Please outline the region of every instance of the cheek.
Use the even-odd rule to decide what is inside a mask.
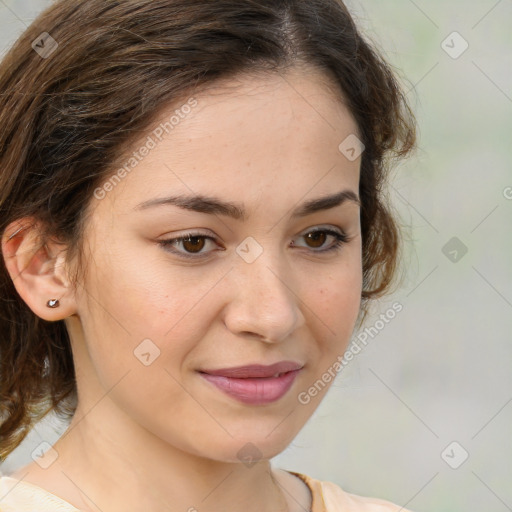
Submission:
[[[114,320],[123,331],[128,331],[133,338],[147,337],[151,334],[162,340],[171,329],[176,328],[189,313],[202,295],[206,294],[211,286],[208,279],[203,277],[195,279],[192,270],[171,265],[162,257],[150,250],[146,250],[147,258],[142,250],[138,256],[128,257],[123,254],[111,255],[105,265],[97,270],[89,286],[100,299],[101,305],[111,316],[105,320],[111,324]]]
[[[114,266],[111,261],[99,266],[86,284],[87,291],[84,295],[81,318],[91,358],[104,385],[112,384],[129,369],[139,369],[142,363],[136,356],[144,347],[144,353],[157,354],[158,364],[175,374],[187,355],[204,335],[215,313],[209,293],[219,278],[214,273],[204,274],[194,273],[194,269],[172,267],[159,260],[145,261],[135,258],[118,258],[113,255],[109,258],[118,262]]]
[[[311,327],[316,331],[313,334],[320,348],[321,359],[323,362],[336,357],[344,351],[350,340],[360,311],[362,287],[362,268],[358,259],[353,259],[353,265],[342,265],[337,272],[333,272],[319,284],[310,283],[310,292],[305,302],[311,307],[311,325],[317,327]]]
[[[321,312],[322,317],[329,326],[338,327],[351,322],[359,312],[362,289],[362,267],[359,259],[355,258],[351,261],[341,263],[339,269],[335,270],[325,277],[321,283],[317,284],[315,293],[315,286],[311,283],[310,288],[313,292],[312,296],[313,304],[317,304],[315,309]]]

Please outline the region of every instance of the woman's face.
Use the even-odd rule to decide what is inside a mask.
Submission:
[[[86,350],[79,348],[76,335],[72,339],[80,399],[84,401],[98,382],[124,416],[175,448],[213,459],[238,462],[244,455],[271,457],[282,451],[298,433],[320,402],[332,380],[332,367],[347,345],[359,313],[362,282],[360,215],[357,199],[360,163],[345,146],[356,139],[357,127],[347,109],[325,85],[323,76],[294,70],[282,75],[238,78],[212,88],[167,111],[126,157],[126,161],[138,153],[124,171],[95,194],[85,235],[88,258],[86,279],[76,292],[77,310]],[[286,360],[301,369],[277,378],[250,377],[251,373],[238,374],[245,379],[207,376],[204,372],[249,365],[272,365]],[[345,200],[304,211],[308,202],[344,192]],[[337,247],[333,232],[346,236],[346,242]],[[307,392],[324,375],[316,394]],[[171,240],[190,234],[191,239],[179,242]],[[213,206],[213,202],[233,204],[237,207]],[[270,371],[280,373],[293,367],[282,367]]]

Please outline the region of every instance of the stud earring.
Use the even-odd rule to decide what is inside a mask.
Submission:
[[[47,302],[47,307],[52,308],[57,308],[61,305],[60,304],[59,300],[55,299],[52,299]]]

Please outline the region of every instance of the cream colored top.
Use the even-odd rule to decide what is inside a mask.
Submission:
[[[312,507],[310,512],[411,512],[403,508],[384,500],[363,497],[347,493],[334,483],[327,481],[320,481],[303,474],[288,471],[306,483],[312,493]],[[0,512],[81,512],[77,508],[60,498],[35,485],[7,476],[0,476]]]

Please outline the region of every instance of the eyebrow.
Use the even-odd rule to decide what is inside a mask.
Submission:
[[[226,216],[237,220],[246,221],[248,218],[244,206],[239,203],[224,201],[218,198],[202,195],[179,195],[149,200],[139,204],[134,209],[139,210],[166,205],[176,206],[183,209],[208,214]],[[351,190],[347,189],[332,195],[328,195],[311,200],[305,202],[294,210],[291,215],[292,218],[298,218],[307,216],[316,212],[334,208],[348,202],[356,203],[361,206],[360,200],[357,194]]]

